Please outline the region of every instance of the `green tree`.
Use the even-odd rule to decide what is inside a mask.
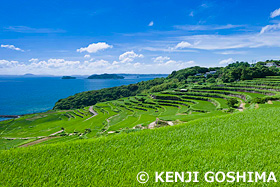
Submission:
[[[238,100],[235,98],[231,98],[227,100],[227,105],[232,108],[234,108],[237,103],[238,105]]]
[[[206,82],[211,83],[215,83],[216,81],[214,77],[212,77],[206,80],[208,81]]]

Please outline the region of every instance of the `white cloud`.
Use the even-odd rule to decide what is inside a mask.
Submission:
[[[201,7],[206,8],[210,7],[208,5],[204,3],[205,4],[201,4]]]
[[[142,54],[137,54],[133,51],[128,51],[124,53],[119,56],[119,59],[121,63],[126,63],[134,61],[135,58],[142,58],[145,56]]]
[[[137,68],[141,66],[141,63],[137,62],[138,63],[134,63],[133,65],[136,69]]]
[[[1,44],[2,49],[3,48],[7,48],[12,50],[21,51],[23,52],[25,50],[19,49],[21,48],[16,47],[13,45],[5,45]]]
[[[217,54],[227,55],[238,54],[245,54],[248,52],[246,51],[222,51],[218,52],[214,52]]]
[[[110,45],[106,44],[108,43],[103,42],[99,42],[97,43],[93,43],[88,46],[88,47],[77,49],[77,52],[85,52],[85,51],[89,53],[96,53],[97,51],[104,50],[108,48],[112,48],[114,46]]]
[[[92,57],[88,54],[84,55],[84,58],[88,58]]]
[[[179,43],[175,46],[175,49],[180,49],[187,48],[193,46],[188,42],[183,41]]]
[[[280,36],[279,38],[280,33],[275,31],[276,32],[270,32],[262,34],[250,34],[228,35],[200,35],[182,36],[173,38],[173,40],[186,41],[191,41],[189,42],[194,43],[197,41],[201,41],[195,45],[190,46],[190,48],[194,49],[213,50],[232,49],[249,48],[270,47],[280,47]]]
[[[0,69],[3,68],[8,68],[13,67],[19,64],[19,62],[17,61],[12,61],[4,60],[0,60]]]
[[[77,67],[75,66],[80,65],[80,61],[71,61],[63,59],[50,59],[46,61],[44,61],[34,62],[30,64],[31,67],[40,68],[64,68],[62,67],[72,68]]]
[[[222,64],[220,65],[225,64],[229,64],[234,62],[235,61],[231,58],[227,59],[225,59],[220,61],[219,64]]]
[[[162,57],[164,56],[159,56],[155,58],[152,58],[154,62],[158,62],[163,63],[165,61],[170,60],[170,58],[166,56]]]
[[[175,25],[174,28],[182,30],[193,31],[198,31],[215,30],[220,30],[231,29],[236,28],[245,27],[245,25],[236,25],[228,24],[226,25]]]
[[[273,18],[274,18],[280,15],[280,8],[278,9],[277,9],[272,12],[271,11],[270,17]]]
[[[192,61],[183,61],[179,60],[179,61],[172,60],[168,60],[168,61],[164,63],[160,63],[156,64],[156,69],[160,69],[164,72],[167,72],[162,69],[166,68],[165,69],[173,71],[174,70],[178,70],[183,69],[189,67],[196,62]]]
[[[31,62],[38,62],[40,60],[36,58],[32,58],[28,61]]]
[[[262,34],[266,32],[272,31],[280,29],[280,23],[272,25],[266,25],[264,28],[263,26],[260,32],[260,34]]]
[[[97,60],[92,62],[90,62],[86,64],[85,63],[85,68],[104,68],[109,66],[111,64],[107,61],[102,59],[101,60]]]
[[[152,21],[147,25],[149,26],[153,26],[154,24],[154,22]]]
[[[191,11],[189,14],[190,17],[194,17],[194,11]]]
[[[46,34],[53,33],[65,33],[66,31],[61,29],[57,29],[45,28],[33,28],[25,26],[10,26],[3,29],[5,29],[5,30],[13,32],[24,33],[48,33]]]
[[[0,60],[0,74],[9,74],[18,75],[28,73],[40,74],[57,75],[72,75],[76,74],[83,75],[87,75],[106,72],[109,73],[170,73],[174,70],[177,70],[189,67],[195,62],[193,61],[183,61],[179,60],[177,61],[169,59],[161,63],[162,62],[153,63],[153,64],[137,62],[135,63],[131,62],[125,63],[114,61],[111,63],[108,61],[101,59],[93,61],[86,61],[82,62],[63,59],[53,59],[55,58],[44,61],[38,61],[34,60],[30,63],[19,62],[17,61]],[[139,53],[138,56],[142,56]]]

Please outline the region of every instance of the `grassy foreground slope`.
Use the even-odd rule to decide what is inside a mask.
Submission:
[[[197,171],[201,173],[198,185],[204,185],[203,174],[208,171],[236,171],[275,172],[276,178],[280,179],[279,169],[280,149],[280,127],[279,118],[280,108],[271,108],[250,110],[221,117],[204,118],[180,125],[149,130],[143,130],[138,132],[78,141],[73,142],[23,148],[0,151],[0,185],[5,186],[108,186],[139,186],[175,185],[182,186],[197,185],[197,183],[155,183],[154,172],[169,171]],[[145,185],[137,183],[136,176],[139,171],[145,171],[150,175],[150,179]],[[221,183],[225,185],[236,185],[236,183]],[[256,185],[256,183],[249,183],[245,185]],[[210,185],[217,186],[214,182]]]

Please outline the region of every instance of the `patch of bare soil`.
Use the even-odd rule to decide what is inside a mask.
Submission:
[[[159,120],[157,117],[156,121],[155,121],[151,123],[147,126],[148,129],[152,129],[156,127],[167,126],[172,126],[175,124],[171,121],[167,121]]]
[[[240,110],[242,113],[245,108],[246,103],[244,103],[242,102],[238,108],[239,112]]]
[[[259,107],[259,105],[257,103],[255,106],[255,109],[258,109]]]
[[[34,145],[42,142],[50,139],[56,138],[58,137],[44,137],[46,138],[42,138],[28,143],[24,144],[18,147],[26,147]]]

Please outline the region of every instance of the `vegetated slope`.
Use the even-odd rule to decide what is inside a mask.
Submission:
[[[49,111],[48,112],[29,115],[24,116],[18,119],[0,122],[0,149],[8,149],[36,139],[48,136],[64,129],[64,133],[56,134],[57,139],[49,139],[39,144],[47,144],[61,141],[61,142],[111,135],[128,131],[137,131],[146,128],[155,128],[168,125],[174,125],[198,119],[216,116],[227,115],[232,112],[243,111],[246,102],[246,108],[254,108],[254,106],[260,108],[279,107],[279,101],[280,77],[273,76],[262,79],[254,79],[250,81],[240,81],[232,83],[195,85],[186,85],[180,89],[170,89],[165,91],[122,98],[114,101],[100,102],[94,105],[93,108],[99,115],[93,117],[89,110],[89,106],[82,109]],[[228,105],[227,100],[236,98],[238,103],[233,109]],[[265,85],[268,82],[274,86]]]
[[[100,75],[92,75],[87,78],[90,79],[124,79],[124,77],[122,76],[120,76],[116,74],[102,74]]]
[[[248,110],[241,113],[231,114],[224,117],[215,117],[202,119],[176,126],[148,130],[108,137],[103,137],[95,139],[33,147],[12,149],[0,152],[0,185],[7,186],[75,186],[158,186],[162,183],[155,183],[154,173],[164,171],[176,171],[180,172],[193,171],[200,171],[200,185],[204,185],[203,174],[208,171],[236,171],[242,171],[274,172],[279,180],[280,139],[279,141],[280,131],[279,116],[280,108],[271,108],[267,109]],[[137,183],[136,176],[139,171],[146,171],[150,176],[150,180],[144,185]],[[178,183],[169,183],[170,186],[175,185],[182,186],[197,185],[197,183],[186,184]],[[235,185],[231,183],[222,183],[222,185]],[[246,185],[256,185],[256,183],[247,183]],[[219,184],[212,183],[212,187]]]
[[[268,68],[259,62],[255,64],[250,64],[246,62],[236,62],[225,67],[221,67],[207,68],[197,66],[184,69],[178,71],[174,71],[166,78],[158,78],[153,80],[140,82],[140,83],[117,87],[79,93],[73,96],[63,99],[61,99],[55,104],[54,109],[70,109],[81,108],[87,106],[93,105],[99,102],[109,101],[125,97],[134,96],[138,94],[160,92],[168,89],[172,89],[184,87],[187,83],[188,85],[195,83],[200,84],[212,83],[221,82],[228,83],[241,80],[250,80],[254,78],[262,78],[268,76],[280,75],[279,68],[273,67]]]

